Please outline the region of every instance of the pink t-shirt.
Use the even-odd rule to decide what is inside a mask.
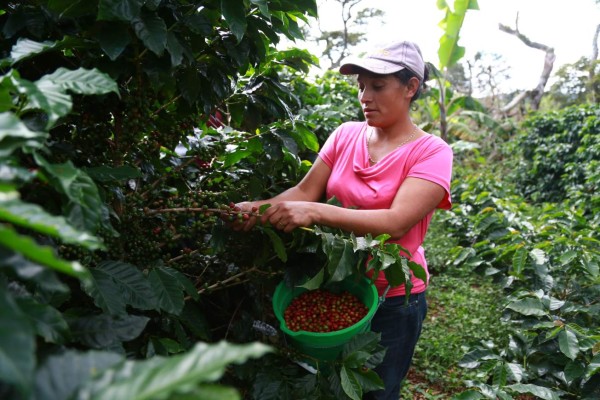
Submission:
[[[446,195],[436,208],[449,209],[451,205],[450,187],[453,153],[448,144],[438,137],[428,134],[396,149],[387,155],[374,165],[369,164],[366,143],[369,128],[366,122],[348,122],[339,126],[327,140],[319,153],[319,157],[332,169],[326,189],[327,198],[336,197],[345,208],[352,207],[362,209],[383,209],[390,208],[402,182],[408,177],[420,178],[436,183],[445,189]],[[394,241],[408,250],[412,255],[411,260],[422,265],[427,272],[427,264],[422,246],[434,210],[410,229],[401,239]],[[426,289],[428,283],[412,276],[413,287],[411,293],[420,293]],[[388,285],[383,273],[374,281],[381,295]],[[388,290],[387,297],[405,295],[405,285]]]

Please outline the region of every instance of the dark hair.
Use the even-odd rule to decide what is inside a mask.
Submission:
[[[425,64],[424,74],[424,78],[421,80],[414,72],[407,68],[405,68],[397,72],[392,74],[394,76],[399,79],[402,84],[407,85],[410,79],[414,77],[420,80],[420,85],[414,95],[411,99],[411,104],[418,99],[421,95],[424,89],[426,89],[426,82],[429,77],[429,70],[427,64]]]

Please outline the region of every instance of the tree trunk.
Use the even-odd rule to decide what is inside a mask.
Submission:
[[[530,40],[527,36],[523,35],[518,29],[518,15],[517,17],[517,25],[515,29],[513,29],[503,24],[499,24],[499,29],[504,32],[514,35],[518,38],[525,44],[530,47],[543,51],[546,53],[542,72],[536,87],[527,93],[529,96],[521,95],[517,96],[518,101],[509,102],[510,108],[506,105],[503,110],[508,111],[516,106],[526,97],[531,97],[531,107],[535,110],[539,109],[539,106],[544,93],[544,89],[549,79],[556,56],[552,47]]]

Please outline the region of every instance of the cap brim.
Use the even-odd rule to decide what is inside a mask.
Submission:
[[[405,68],[404,66],[375,59],[363,59],[347,58],[339,68],[339,72],[344,75],[358,74],[361,69],[378,74],[389,74],[397,72]]]

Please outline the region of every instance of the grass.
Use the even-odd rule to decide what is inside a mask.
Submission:
[[[460,276],[452,276],[447,269],[443,274],[432,277],[428,291],[428,314],[423,328],[423,332],[416,349],[412,368],[402,390],[402,399],[447,399],[466,388],[464,381],[469,378],[470,371],[459,367],[458,363],[470,346],[485,340],[492,340],[500,344],[507,340],[508,328],[500,321],[501,305],[501,289],[479,276],[474,275]]]

